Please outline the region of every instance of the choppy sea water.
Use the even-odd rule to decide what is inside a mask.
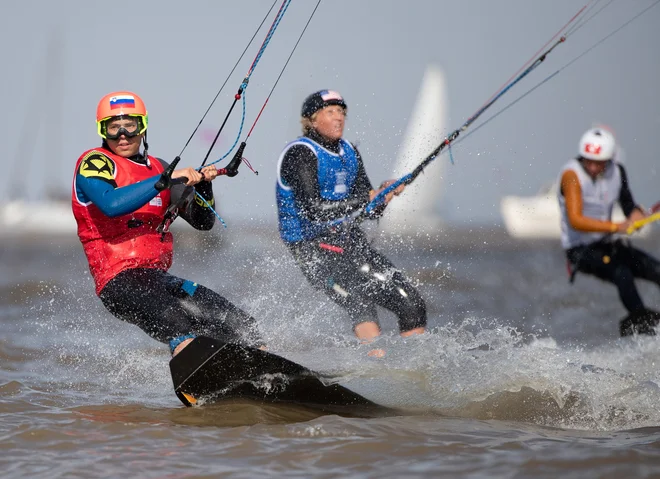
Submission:
[[[555,242],[520,243],[509,240],[500,232],[481,229],[454,231],[412,241],[375,237],[376,244],[418,284],[429,306],[429,334],[404,340],[396,335],[394,317],[382,311],[384,359],[365,355],[372,346],[358,345],[345,314],[308,286],[272,230],[236,227],[225,232],[221,241],[199,240],[190,234],[178,241],[173,272],[217,290],[256,317],[273,351],[311,368],[381,404],[396,409],[397,414],[372,417],[325,415],[302,407],[236,401],[185,409],[173,394],[167,347],[108,314],[95,296],[80,245],[68,238],[3,238],[0,253],[0,439],[2,477],[143,477],[147,478],[264,477],[660,477],[660,351],[656,337],[618,338],[618,321],[625,315],[613,287],[579,274],[574,285],[568,285],[562,252]],[[640,289],[649,307],[660,308],[660,292],[656,286],[640,283]],[[659,256],[660,248],[657,236],[635,244]]]

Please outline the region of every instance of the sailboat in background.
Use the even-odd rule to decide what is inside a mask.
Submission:
[[[393,173],[393,178],[399,178],[410,172],[443,141],[447,117],[447,103],[446,84],[443,72],[437,66],[429,65],[424,74],[422,82],[410,120],[406,128]],[[442,227],[442,221],[438,213],[439,201],[442,191],[442,161],[436,161],[411,184],[407,186],[405,193],[389,204],[381,222],[385,234],[408,236],[430,233],[437,233]]]
[[[501,198],[500,205],[500,211],[507,232],[510,237],[521,239],[559,239],[561,234],[561,214],[557,197],[558,181],[545,184],[535,196],[522,196],[508,195]],[[613,207],[612,222],[621,222],[625,221],[625,215],[618,203]],[[650,224],[632,234],[636,237],[647,237],[653,228]],[[625,152],[619,147],[616,152],[616,158],[617,162],[625,164]]]
[[[557,190],[558,186],[556,182],[545,185],[535,196],[517,196],[509,195],[502,198],[500,204],[500,210],[508,236],[520,239],[559,239],[561,234],[561,214],[557,198]],[[625,221],[625,216],[619,205],[615,204],[612,214],[612,222],[621,222]],[[650,224],[632,234],[637,237],[648,237],[652,228]]]
[[[77,239],[77,224],[73,215],[69,189],[56,190],[47,182],[52,179],[46,174],[43,181],[35,175],[36,171],[44,171],[55,162],[60,162],[62,156],[61,139],[62,111],[64,99],[64,33],[59,27],[51,31],[42,66],[42,70],[38,72],[20,134],[15,160],[10,166],[9,179],[30,178],[30,183],[23,181],[14,181],[8,185],[8,198],[1,198],[0,207],[0,238],[24,238],[28,237],[65,238]],[[40,157],[35,151],[41,137],[44,142],[43,148],[48,161],[34,166],[34,159]],[[182,220],[172,223],[172,230],[196,231]]]
[[[38,129],[42,131],[46,140],[44,148],[48,156],[48,162],[59,161],[61,154],[61,135],[57,128],[61,127],[60,114],[62,105],[64,36],[61,29],[54,29],[50,34],[42,71],[38,74],[19,139],[16,157],[8,178],[12,180],[29,177],[33,181],[35,170],[45,171],[47,165],[31,165],[35,157],[35,148],[38,142]],[[8,185],[9,196],[0,206],[0,237],[14,236],[19,237],[41,235],[75,235],[76,223],[71,210],[70,201],[66,192],[51,192],[48,187],[40,188],[35,196],[33,183],[28,190],[26,182],[16,181]],[[29,198],[30,192],[35,197]]]

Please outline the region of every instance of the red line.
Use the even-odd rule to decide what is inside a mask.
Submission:
[[[269,100],[270,96],[269,96],[264,103],[252,126],[249,131],[248,136],[247,134],[246,141],[248,137],[249,138],[255,126],[266,106]]]
[[[249,76],[251,72],[254,67],[258,57],[266,41],[267,40],[272,29],[280,15],[280,13],[282,10],[287,1],[288,0],[283,0],[282,4],[279,9],[277,15],[276,15],[272,24],[266,36],[263,41],[261,46],[258,51],[248,72],[247,76]]]
[[[482,105],[483,106],[476,111],[482,110],[480,109],[487,104],[507,85],[525,68],[559,35],[584,11],[593,0],[591,0],[586,4],[551,38],[548,42],[547,42],[513,75]]]

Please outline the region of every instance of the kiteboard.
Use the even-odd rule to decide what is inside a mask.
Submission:
[[[278,355],[263,350],[231,343],[226,343],[206,336],[198,336],[180,352],[170,360],[170,368],[176,395],[184,405],[189,406],[213,403],[226,399],[247,399],[273,403],[284,402],[308,406],[328,412],[350,412],[384,410],[387,409],[338,384],[324,382],[319,374],[303,366]]]

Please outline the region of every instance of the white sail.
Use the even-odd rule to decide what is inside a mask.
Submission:
[[[500,211],[508,235],[514,238],[525,239],[560,239],[561,233],[561,213],[557,197],[558,182],[545,184],[535,196],[522,196],[508,195],[501,198],[500,205]],[[612,222],[623,222],[626,218],[620,206],[617,202],[612,213]],[[652,229],[652,225],[648,225],[634,233],[634,237],[648,237]],[[622,150],[618,151],[617,155],[621,154]]]
[[[0,238],[15,236],[56,235],[67,235],[75,238],[77,225],[72,212],[70,201],[55,200],[51,201],[29,201],[19,199],[0,204]]]
[[[398,178],[410,172],[439,145],[446,135],[447,101],[445,78],[441,70],[432,64],[426,69],[413,111],[407,126],[393,173],[393,178]],[[386,213],[381,221],[385,233],[413,235],[426,232],[437,232],[443,224],[437,212],[440,195],[442,191],[442,176],[444,159],[439,158],[428,166],[426,170],[406,189],[405,193],[393,200],[388,206]]]

